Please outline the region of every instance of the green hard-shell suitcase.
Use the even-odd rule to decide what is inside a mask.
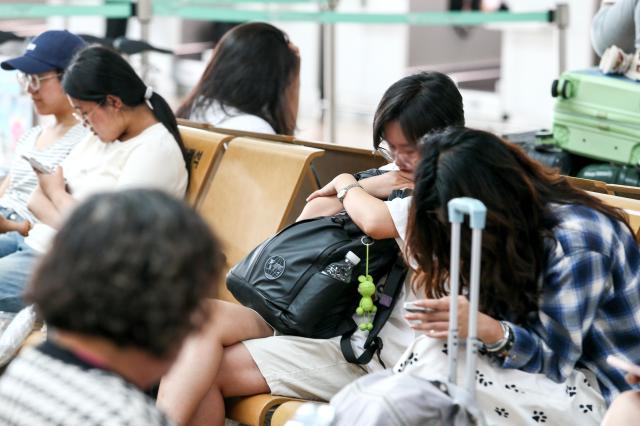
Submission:
[[[557,145],[564,150],[591,158],[636,166],[640,164],[640,83],[633,81],[621,76],[605,76],[596,68],[587,70],[566,72],[552,84],[552,94],[557,100],[554,108],[553,135]]]

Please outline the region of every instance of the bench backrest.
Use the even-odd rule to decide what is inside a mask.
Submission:
[[[190,159],[190,178],[189,185],[187,189],[186,200],[193,206],[197,206],[216,167],[224,150],[224,143],[232,139],[231,136],[183,126],[179,126],[179,130]]]
[[[607,189],[612,193],[617,196],[635,199],[640,199],[640,187],[612,184],[606,184]]]
[[[312,171],[319,187],[323,186],[340,173],[353,173],[383,166],[387,161],[370,149],[340,145],[331,143],[312,141],[296,138],[292,136],[267,134],[215,127],[210,124],[179,119],[179,123],[184,126],[235,136],[241,136],[264,140],[295,144],[324,150],[326,154],[312,163]]]
[[[591,192],[592,195],[602,200],[607,204],[624,210],[628,216],[629,222],[635,234],[638,241],[640,241],[640,200],[607,194],[597,193]]]
[[[290,214],[312,160],[322,155],[322,150],[295,145],[245,138],[235,138],[228,143],[228,148],[211,180],[210,185],[197,208],[200,213],[216,232],[223,245],[228,269],[234,265],[265,239],[273,235],[284,226]],[[228,300],[233,300],[227,292],[223,284],[219,289],[219,297]]]
[[[607,184],[601,181],[588,179],[580,178],[569,176],[565,176],[568,181],[576,187],[586,191],[597,193],[609,194],[613,195],[613,192],[607,188]]]
[[[293,223],[304,207],[307,195],[331,181],[334,177],[341,173],[352,173],[382,166],[387,163],[380,155],[373,153],[371,149],[352,147],[328,143],[298,139],[292,136],[267,134],[215,127],[210,124],[182,119],[178,119],[180,126],[199,130],[229,135],[229,137],[246,137],[258,140],[286,143],[305,146],[322,150],[326,153],[318,158],[313,159],[304,175],[298,195],[294,200],[290,213],[285,220],[285,224]]]

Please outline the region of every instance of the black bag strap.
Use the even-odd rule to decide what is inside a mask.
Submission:
[[[332,216],[331,219],[333,222],[338,224],[343,227],[348,236],[352,238],[362,235],[363,233],[353,221],[345,210],[341,210],[341,211]]]
[[[383,346],[382,340],[378,335],[381,330],[388,319],[397,301],[397,297],[404,282],[407,270],[400,254],[396,260],[388,276],[385,284],[382,290],[378,295],[377,311],[373,321],[373,328],[369,332],[368,336],[364,344],[364,352],[358,357],[356,357],[351,344],[351,337],[357,329],[355,322],[351,319],[352,325],[351,330],[342,335],[340,343],[342,353],[344,357],[348,362],[358,364],[367,364],[372,358],[374,354],[377,354],[379,361],[385,369],[386,367],[380,358],[380,353]]]

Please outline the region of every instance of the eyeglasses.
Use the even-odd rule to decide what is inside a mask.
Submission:
[[[390,162],[394,162],[395,160],[394,156],[390,150],[384,147],[380,146],[375,150],[387,161]]]
[[[103,105],[99,102],[89,111],[88,112],[84,112],[78,107],[74,106],[74,110],[72,113],[73,117],[84,126],[90,126],[89,119],[92,114],[96,111],[96,109]]]
[[[18,71],[17,75],[17,79],[19,83],[22,87],[25,92],[30,90],[34,92],[39,90],[41,87],[41,82],[46,80],[59,77],[62,73],[47,74],[49,75],[41,76],[34,74],[26,74]]]
[[[391,147],[387,141],[382,141],[376,150],[383,158],[389,162],[395,162],[398,156],[412,156],[417,155],[418,151],[415,147],[411,147],[405,148],[398,150]]]

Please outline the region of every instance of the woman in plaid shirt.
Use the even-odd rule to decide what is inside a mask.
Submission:
[[[415,322],[414,328],[425,333],[412,344],[395,368],[396,372],[410,372],[431,377],[446,369],[445,341],[448,327],[448,302],[449,228],[445,208],[449,199],[466,196],[480,199],[488,208],[487,224],[482,241],[482,269],[478,337],[484,343],[485,353],[479,358],[477,378],[479,403],[491,424],[599,424],[609,402],[620,392],[632,388],[624,379],[624,372],[609,365],[605,360],[610,353],[636,364],[640,359],[640,251],[624,214],[571,185],[561,176],[527,157],[524,152],[489,133],[462,128],[454,128],[428,138],[423,145],[422,160],[416,171],[414,202],[410,216],[408,242],[411,254],[419,264],[415,284],[424,290],[428,298],[418,303],[434,312],[406,314],[406,318]],[[459,319],[461,337],[466,337],[468,300],[461,294]],[[468,258],[470,241],[462,237],[462,259]],[[468,265],[461,265],[463,294],[468,278]]]

